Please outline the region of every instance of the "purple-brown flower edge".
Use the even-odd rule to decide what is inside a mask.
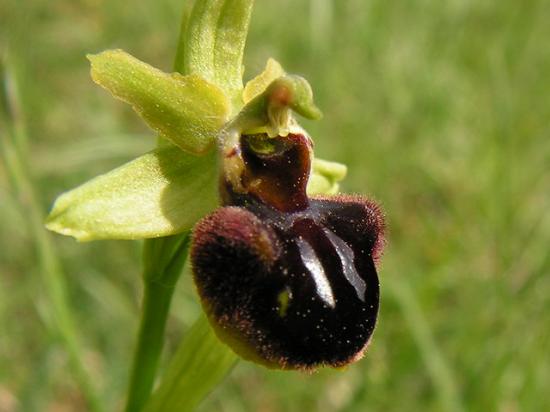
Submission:
[[[244,358],[275,368],[309,370],[322,366],[342,367],[361,358],[371,338],[376,322],[379,304],[379,286],[376,265],[382,254],[384,223],[380,208],[372,201],[360,196],[342,195],[307,198],[306,189],[311,163],[311,140],[302,133],[275,138],[273,149],[264,153],[255,151],[249,141],[262,136],[242,136],[240,148],[245,165],[241,180],[244,190],[235,190],[228,181],[222,179],[221,192],[225,205],[200,221],[195,227],[191,255],[195,283],[205,311],[218,336]]]

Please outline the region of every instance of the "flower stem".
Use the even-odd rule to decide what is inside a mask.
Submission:
[[[164,331],[174,289],[187,257],[187,250],[189,242],[189,232],[183,235],[145,240],[143,249],[144,271],[143,275],[144,289],[143,305],[137,344],[132,365],[125,412],[133,412],[141,410],[151,395],[164,339]],[[174,66],[174,70],[183,73],[183,54],[189,9],[185,9],[182,17]],[[172,259],[178,259],[178,254],[170,254],[174,249],[178,249],[177,244],[181,239],[184,250],[179,253],[179,261],[175,262],[174,272],[169,277],[165,270],[159,269],[163,274],[158,277],[153,275],[155,268],[161,267],[163,262]],[[167,144],[164,138],[157,138],[158,146],[163,146]]]
[[[144,288],[144,293],[140,326],[137,345],[135,350],[125,412],[139,412],[149,397],[153,388],[156,372],[163,346],[165,326],[174,290],[186,260],[189,241],[189,233],[165,238],[146,240],[144,247],[144,272],[143,276]]]
[[[151,394],[159,359],[162,349],[164,330],[174,288],[185,263],[189,241],[189,233],[170,237],[146,240],[144,248],[144,296],[140,329],[131,373],[126,412],[139,412]],[[220,47],[220,52],[229,50],[233,53],[229,56],[221,54],[218,60],[222,62],[221,67],[215,68],[225,89],[236,84],[239,94],[242,87],[242,55],[253,3],[253,0],[231,0],[223,2],[210,0],[190,1],[183,14],[174,66],[174,70],[183,74],[198,74],[211,81],[201,64],[191,70],[191,62],[208,60],[212,65],[215,59],[205,51],[216,43],[213,33],[220,34],[221,43],[226,39],[231,39],[233,47]],[[233,352],[221,350],[217,354],[227,353],[228,362],[221,362],[222,366],[218,375],[211,373],[212,386],[223,377],[235,362]],[[188,29],[192,31],[200,31],[201,35],[189,36]],[[159,146],[165,145],[163,139],[159,139]],[[213,71],[215,67],[207,67]],[[203,394],[197,398],[202,399]]]

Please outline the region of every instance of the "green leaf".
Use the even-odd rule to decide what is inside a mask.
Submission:
[[[218,88],[196,75],[183,76],[178,73],[166,74],[120,50],[109,50],[96,55],[88,55],[91,65],[91,74],[94,81],[109,91],[116,97],[132,105],[134,109],[152,129],[187,152],[197,154],[203,154],[213,147],[218,133],[227,120],[230,112],[229,104],[223,92]]]
[[[130,239],[149,238],[172,235],[191,229],[196,222],[218,205],[216,155],[215,151],[204,157],[198,157],[184,153],[175,146],[168,146],[150,152],[106,174],[97,177],[79,187],[59,196],[47,221],[47,228],[59,233],[72,236],[82,241],[101,239]]]
[[[232,368],[238,359],[237,355],[218,339],[204,315],[199,318],[188,332],[173,358],[165,375],[159,387],[145,407],[143,412],[184,412],[193,411],[196,407],[211,390],[216,387]]]

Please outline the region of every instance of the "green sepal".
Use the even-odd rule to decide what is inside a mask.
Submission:
[[[331,195],[339,193],[339,182],[343,180],[347,173],[347,168],[345,165],[338,163],[315,158],[313,161],[311,172],[307,187],[307,192],[309,196],[322,195]]]
[[[339,189],[339,184],[331,182],[330,180],[320,174],[312,173],[309,178],[307,186],[307,196],[329,195],[333,195],[338,193]]]
[[[341,181],[346,177],[347,173],[347,166],[343,164],[336,162],[324,160],[319,158],[315,158],[312,166],[313,172],[324,176],[333,181],[337,182]]]
[[[221,88],[231,100],[237,111],[242,105],[242,92],[243,88],[242,79],[243,71],[242,60],[254,0],[197,0],[192,8],[186,28],[185,42],[183,52],[183,72],[191,74],[196,74]]]
[[[172,145],[154,150],[106,174],[99,176],[84,184],[60,196],[56,201],[46,223],[47,228],[64,235],[70,235],[81,241],[101,239],[129,239],[152,238],[172,235],[191,229],[196,222],[218,206],[216,152],[200,157],[189,155]]]
[[[132,105],[134,109],[151,128],[186,152],[197,154],[203,154],[213,147],[218,133],[227,120],[230,113],[230,105],[223,92],[216,86],[196,75],[184,76],[178,73],[167,74],[135,58],[121,50],[110,50],[94,55],[88,55],[91,65],[91,74],[94,81],[109,91],[116,97]]]
[[[211,82],[215,82],[214,67],[214,51],[216,39],[216,27],[224,1],[225,0],[196,0],[190,13],[189,19],[187,23],[183,57],[183,72],[187,74],[195,74]]]
[[[215,84],[222,88],[231,99],[234,104],[235,108],[240,108],[243,104],[242,98],[243,84],[242,80],[243,76],[243,56],[254,0],[226,0],[217,25],[216,38],[216,44],[214,52],[214,62]]]

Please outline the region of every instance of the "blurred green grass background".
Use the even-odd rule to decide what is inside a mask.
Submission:
[[[550,62],[550,2],[542,0],[460,1],[414,0],[403,2],[376,0],[257,0],[245,59],[247,79],[259,72],[270,55],[291,71],[308,77],[326,117],[318,123],[304,122],[314,137],[318,156],[347,163],[350,171],[343,190],[369,194],[382,203],[387,215],[389,244],[380,270],[382,299],[379,324],[367,358],[343,371],[324,370],[313,375],[273,372],[243,361],[199,409],[204,412],[361,411],[550,411]],[[127,106],[115,100],[91,82],[85,54],[119,47],[168,72],[173,58],[183,1],[167,0],[133,2],[98,0],[0,0],[0,52],[8,52],[19,85],[20,111],[17,116],[28,137],[23,143],[41,211],[45,214],[56,195],[155,146],[153,135]],[[14,190],[4,162],[0,163],[0,411],[82,411],[82,397],[67,365],[67,357],[48,324],[51,303],[41,272],[39,241],[29,222],[29,199]],[[51,234],[84,346],[85,359],[109,411],[121,407],[136,330],[140,295],[140,243],[107,241],[82,244]],[[168,354],[200,311],[188,273],[178,288],[168,328]],[[0,138],[6,139],[6,129],[0,129]]]

